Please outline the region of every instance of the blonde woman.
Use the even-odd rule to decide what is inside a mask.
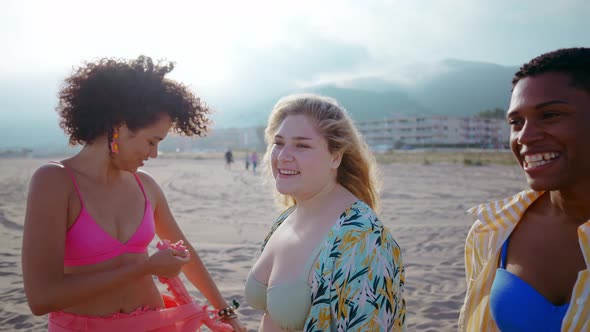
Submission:
[[[267,145],[264,164],[272,174],[279,199],[286,209],[277,219],[263,244],[261,254],[251,269],[246,282],[246,299],[251,306],[265,311],[259,331],[279,331],[294,330],[317,331],[403,331],[405,318],[405,302],[403,297],[404,273],[400,248],[389,231],[385,229],[376,214],[379,200],[376,185],[374,159],[345,110],[334,99],[312,95],[292,95],[279,100],[270,115],[265,134]]]

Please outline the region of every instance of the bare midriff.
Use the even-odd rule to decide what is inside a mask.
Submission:
[[[163,308],[163,300],[152,275],[145,275],[138,279],[132,280],[116,288],[103,292],[89,300],[63,310],[65,312],[85,315],[98,316],[106,316],[117,313],[129,313],[141,308],[148,307],[152,309]],[[65,267],[65,274],[90,273],[94,273],[108,271],[116,269],[127,264],[134,264],[144,262],[149,258],[147,253],[140,254],[124,254],[107,261],[91,265],[83,266],[73,266]]]

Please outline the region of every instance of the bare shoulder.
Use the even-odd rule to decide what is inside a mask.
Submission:
[[[48,177],[55,176],[65,175],[67,176],[68,174],[63,165],[55,163],[46,163],[42,165],[34,172],[34,175],[45,176],[50,176]]]
[[[157,206],[159,202],[165,201],[165,197],[163,192],[160,186],[152,176],[148,173],[142,170],[137,170],[136,174],[139,178],[146,192],[150,193],[150,196],[153,197],[153,203]]]
[[[153,190],[158,190],[161,188],[160,187],[156,181],[150,174],[145,171],[139,169],[136,173],[139,178],[146,189]]]
[[[37,229],[41,224],[43,232],[47,235],[49,231],[47,227],[54,229],[61,229],[66,227],[67,221],[67,213],[70,195],[75,194],[75,188],[71,178],[68,172],[62,165],[56,164],[45,164],[38,168],[33,174],[30,180],[27,201],[27,207],[25,217],[25,224],[26,228],[33,226]]]
[[[41,166],[32,174],[30,182],[30,191],[46,191],[50,190],[55,195],[70,193],[72,179],[63,165],[48,163]]]

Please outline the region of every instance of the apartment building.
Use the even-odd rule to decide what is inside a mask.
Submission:
[[[463,117],[430,115],[428,116],[394,116],[376,121],[356,122],[357,126],[371,148],[378,151],[407,147],[463,147],[467,146],[487,148],[500,148],[508,144],[509,134],[509,127],[504,119],[490,119],[475,117]]]

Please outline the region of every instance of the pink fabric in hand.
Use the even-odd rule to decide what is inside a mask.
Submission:
[[[167,290],[172,294],[175,299],[177,303],[181,305],[193,302],[192,298],[185,287],[179,276],[177,276],[172,278],[158,277],[159,281],[166,285],[167,285]],[[156,245],[159,250],[170,248],[180,251],[185,251],[186,247],[183,245],[183,241],[181,240],[176,243],[172,243],[168,240],[162,240]]]
[[[191,297],[179,276],[177,276],[172,278],[158,277],[159,281],[167,286],[167,290],[171,293],[178,304],[180,306],[193,303],[194,304],[198,303]],[[215,332],[228,332],[233,331],[231,325],[221,322],[217,314],[216,310],[208,309],[206,304],[201,307],[205,314],[206,319],[203,319],[203,323],[210,329]],[[183,244],[182,240],[172,244],[169,240],[162,240],[157,243],[156,247],[160,250],[171,248],[180,251],[185,251],[186,248]]]

